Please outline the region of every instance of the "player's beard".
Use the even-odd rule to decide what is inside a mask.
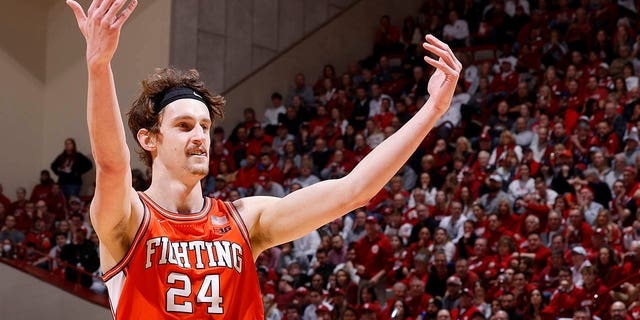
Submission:
[[[199,176],[201,178],[205,177],[208,173],[209,171],[208,160],[206,161],[199,161],[195,162],[189,161],[186,163],[185,170],[189,173],[193,175]]]
[[[196,164],[192,164],[188,165],[187,169],[191,174],[196,175],[203,177],[204,177],[208,174],[209,168],[207,164],[198,163]]]

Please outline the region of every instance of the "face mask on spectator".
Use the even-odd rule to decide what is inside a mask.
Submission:
[[[9,252],[11,249],[11,245],[9,244],[4,244],[3,247],[2,246],[4,252]]]

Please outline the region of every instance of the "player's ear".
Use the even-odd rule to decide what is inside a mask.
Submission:
[[[150,152],[155,151],[156,148],[157,136],[147,129],[145,128],[140,128],[137,134],[137,138],[140,145],[143,149]]]

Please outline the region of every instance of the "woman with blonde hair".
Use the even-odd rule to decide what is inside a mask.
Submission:
[[[517,157],[519,162],[522,157],[522,148],[515,143],[515,137],[511,131],[505,130],[500,134],[499,139],[498,145],[492,152],[489,160],[489,164],[496,165],[498,161],[502,160],[506,154],[507,150],[513,150]]]

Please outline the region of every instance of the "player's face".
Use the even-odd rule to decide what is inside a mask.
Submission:
[[[187,173],[203,178],[208,172],[208,152],[210,145],[210,129],[212,122],[207,108],[202,102],[192,99],[181,99],[167,105],[163,111],[160,129],[160,134],[157,139],[157,156],[155,161],[160,161],[159,166],[165,168],[171,172]]]

